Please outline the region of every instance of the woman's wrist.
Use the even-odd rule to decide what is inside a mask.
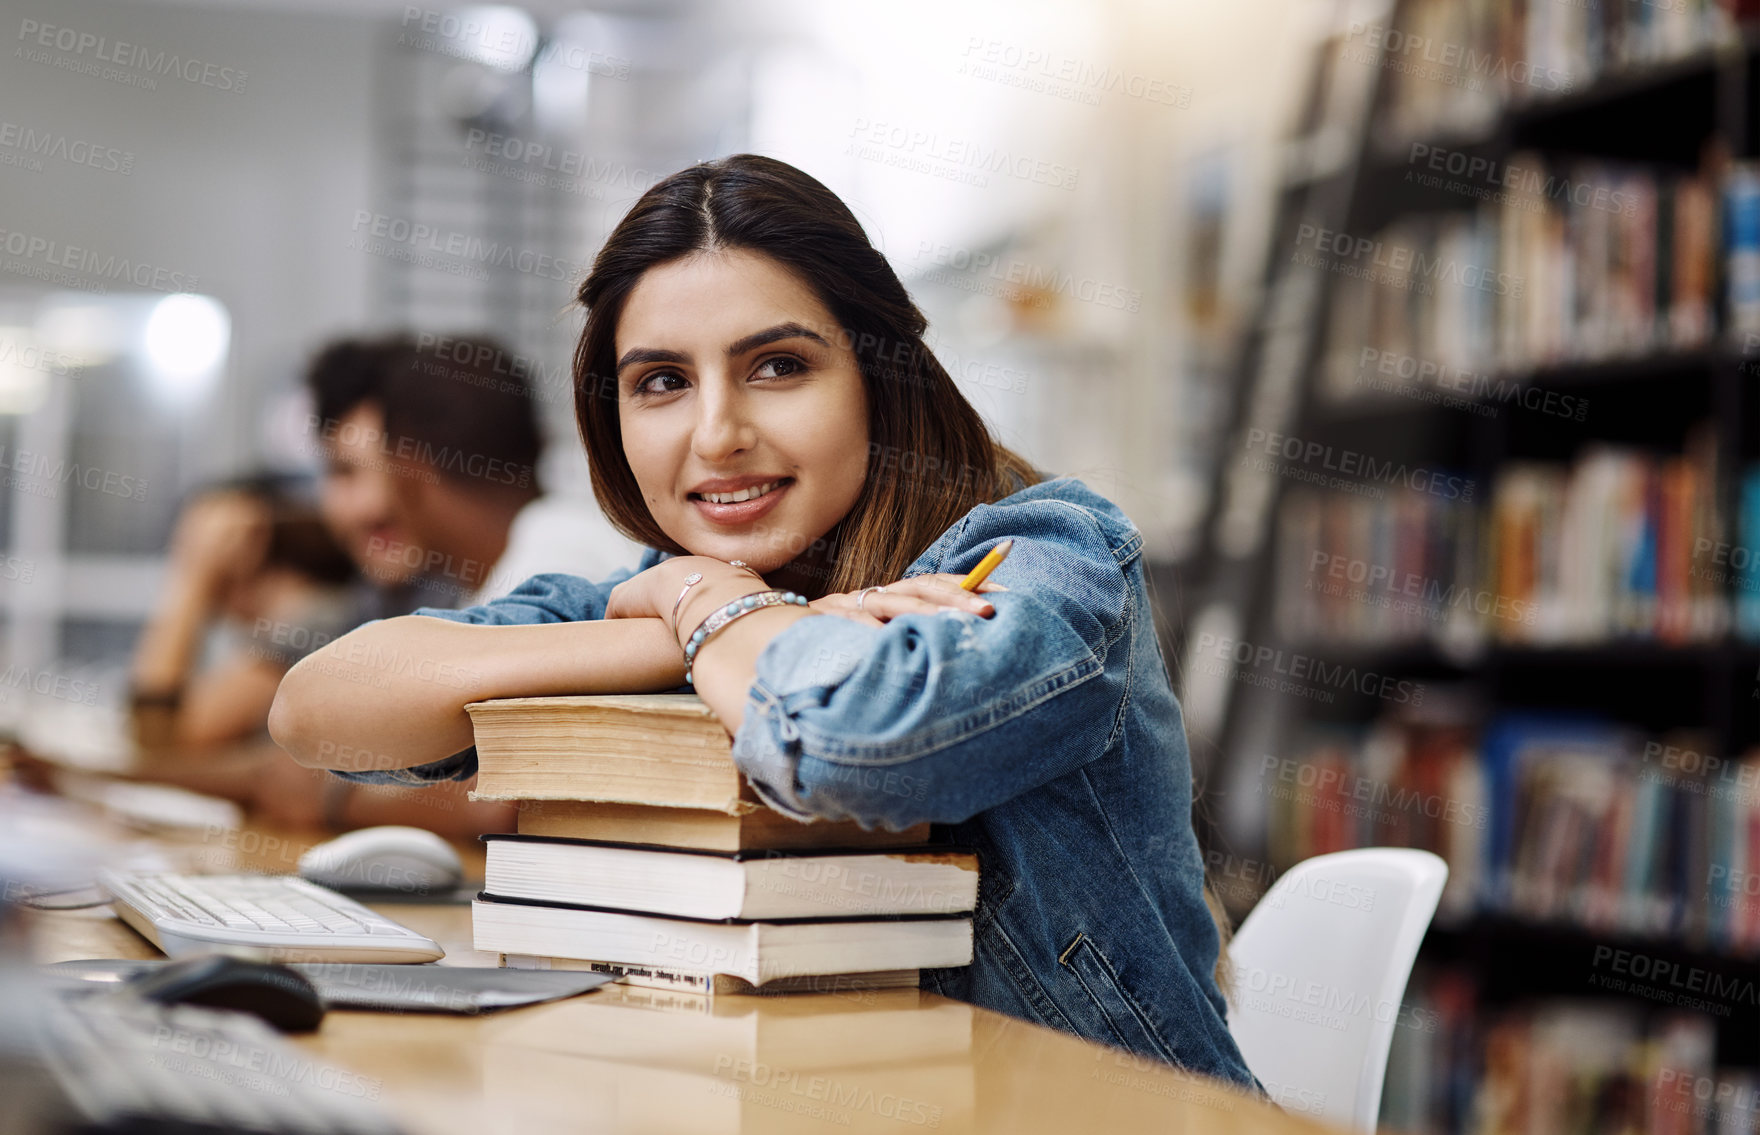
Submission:
[[[695,629],[716,610],[739,597],[768,589],[766,582],[754,573],[724,564],[719,567],[699,568],[706,577],[685,596],[672,628],[681,650]]]

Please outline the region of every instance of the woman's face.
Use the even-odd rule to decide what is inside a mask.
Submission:
[[[868,463],[868,433],[863,381],[854,353],[831,313],[792,272],[760,253],[732,250],[697,254],[650,269],[628,296],[616,330],[615,345],[622,446],[649,510],[663,531],[691,553],[744,562],[764,574],[792,561],[847,514],[860,494]]]

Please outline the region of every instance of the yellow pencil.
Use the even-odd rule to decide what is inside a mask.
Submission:
[[[962,581],[960,585],[964,590],[975,591],[996,567],[1000,565],[1010,552],[1013,542],[1012,538],[1005,540],[990,550],[986,555]]]

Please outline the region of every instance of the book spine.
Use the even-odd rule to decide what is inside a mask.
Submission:
[[[1725,186],[1725,246],[1728,319],[1732,336],[1760,335],[1760,164],[1745,162],[1732,165]]]

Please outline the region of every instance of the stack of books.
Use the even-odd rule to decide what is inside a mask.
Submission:
[[[519,802],[518,832],[487,836],[485,889],[473,905],[474,945],[515,968],[577,968],[616,973],[628,983],[698,992],[764,992],[917,986],[920,968],[969,965],[978,875],[976,852],[930,843],[927,823],[901,831],[868,830],[853,822],[799,822],[764,807],[732,763],[730,739],[710,709],[694,693],[499,699],[469,704],[480,764],[475,798]]]

